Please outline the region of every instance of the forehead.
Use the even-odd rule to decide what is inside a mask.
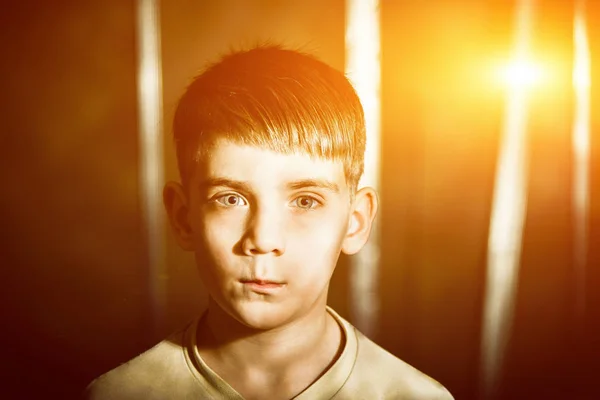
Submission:
[[[228,178],[247,181],[265,185],[270,184],[284,183],[300,179],[320,179],[335,183],[342,189],[346,187],[344,167],[341,161],[316,158],[301,152],[289,154],[281,153],[255,146],[240,144],[224,139],[219,139],[213,143],[206,158],[199,164],[195,175],[201,180],[208,177],[215,178]]]

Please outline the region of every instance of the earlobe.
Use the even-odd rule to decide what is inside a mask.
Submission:
[[[356,193],[352,208],[350,215],[350,219],[347,232],[342,245],[342,251],[346,254],[351,255],[360,251],[367,241],[370,235],[371,230],[378,208],[378,199],[375,190],[369,187],[364,187]]]
[[[192,237],[193,231],[189,222],[189,213],[187,196],[182,185],[176,182],[168,182],[163,189],[163,201],[166,212],[175,237],[181,248],[185,250],[193,250],[193,242]]]

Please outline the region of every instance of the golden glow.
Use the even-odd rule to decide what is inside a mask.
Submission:
[[[575,95],[575,111],[572,140],[574,161],[572,194],[574,210],[574,263],[576,279],[576,312],[579,318],[583,318],[585,311],[586,284],[585,286],[586,273],[585,269],[587,248],[587,231],[586,226],[589,210],[589,174],[590,144],[590,98],[591,76],[591,60],[586,30],[584,10],[582,6],[576,8],[574,23],[574,47],[573,84]]]
[[[140,192],[144,222],[147,229],[148,265],[149,287],[153,317],[154,329],[158,330],[162,322],[164,305],[164,251],[162,197],[163,175],[162,122],[162,77],[160,47],[160,30],[158,14],[158,1],[152,0],[138,0],[137,7],[138,72],[138,111],[140,150]]]
[[[492,398],[496,389],[498,376],[501,370],[512,321],[518,276],[521,247],[527,200],[527,163],[526,132],[528,97],[531,86],[540,77],[539,72],[531,63],[522,60],[529,60],[534,0],[519,0],[516,12],[513,58],[520,61],[511,65],[507,74],[510,84],[508,92],[504,122],[496,173],[488,245],[486,287],[484,302],[482,335],[481,362],[482,377],[481,398]]]
[[[544,71],[539,64],[527,59],[516,59],[507,64],[501,71],[501,78],[506,85],[510,87],[526,87],[528,88],[536,85],[543,81],[545,77]]]
[[[574,41],[575,53],[573,71],[573,82],[577,95],[586,91],[589,98],[589,90],[591,86],[591,60],[587,36],[587,31],[585,21],[585,17],[583,9],[579,9],[575,16],[574,27]]]
[[[365,155],[365,167],[364,174],[360,182],[360,186],[370,186],[378,190],[379,182],[379,173],[380,113],[380,44],[379,21],[379,5],[377,0],[347,0],[346,29],[346,73],[355,88],[363,106],[365,114],[367,133],[367,147]],[[377,224],[375,224],[369,240],[363,249],[352,258],[350,285],[351,285],[351,308],[355,325],[367,335],[373,335],[378,306],[376,295],[376,285],[380,252]]]

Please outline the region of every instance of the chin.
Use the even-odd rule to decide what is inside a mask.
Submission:
[[[277,328],[289,322],[292,313],[284,309],[281,304],[277,304],[260,302],[244,303],[236,306],[233,314],[232,315],[235,319],[246,327],[256,330],[269,330]]]

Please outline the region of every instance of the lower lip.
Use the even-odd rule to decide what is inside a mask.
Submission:
[[[278,291],[284,287],[284,284],[274,283],[268,283],[248,282],[242,282],[245,287],[255,292],[262,293],[273,293]]]

